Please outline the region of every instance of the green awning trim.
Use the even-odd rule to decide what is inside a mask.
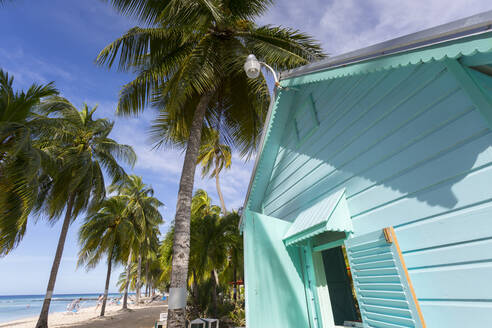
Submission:
[[[286,246],[294,245],[320,234],[328,231],[352,233],[353,228],[345,195],[345,188],[334,193],[322,200],[300,212],[285,235],[283,239]]]
[[[441,61],[447,59],[457,59],[463,57],[468,57],[492,52],[492,33],[484,34],[446,42],[439,44],[385,57],[378,57],[378,58],[353,64],[347,66],[330,69],[284,80],[280,82],[283,87],[295,86],[348,76],[371,73],[391,69],[435,61]]]

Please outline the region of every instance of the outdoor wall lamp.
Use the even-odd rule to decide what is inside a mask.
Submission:
[[[280,87],[278,77],[276,72],[272,67],[267,64],[263,62],[258,61],[258,60],[254,54],[249,54],[244,65],[244,69],[246,73],[246,75],[250,78],[257,78],[260,73],[262,64],[265,68],[266,68],[270,70],[273,75],[275,81],[275,85],[276,87]]]

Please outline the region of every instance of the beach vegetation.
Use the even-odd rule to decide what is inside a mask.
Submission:
[[[243,275],[243,265],[242,256],[243,242],[238,229],[240,215],[235,211],[222,216],[219,206],[213,205],[212,200],[204,190],[199,189],[195,192],[192,203],[190,262],[187,286],[189,292],[187,320],[191,320],[197,317],[207,317],[222,318],[229,322],[234,308],[243,306],[243,299],[239,294],[239,288],[242,283]],[[165,236],[160,246],[161,280],[160,284],[161,288],[167,288],[170,284],[172,265],[172,248],[174,229],[172,226]]]

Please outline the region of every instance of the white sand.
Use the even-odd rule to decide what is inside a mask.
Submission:
[[[159,319],[159,313],[167,311],[167,302],[154,302],[148,305],[139,305],[141,306],[128,305],[132,311],[128,312],[121,311],[121,305],[107,305],[106,310],[105,317],[99,317],[100,307],[96,312],[94,307],[80,309],[77,313],[50,313],[48,322],[49,328],[75,327],[80,328],[112,327],[125,328],[149,328],[154,327],[154,322]],[[34,328],[37,322],[38,317],[32,317],[4,323],[0,323],[0,328]]]

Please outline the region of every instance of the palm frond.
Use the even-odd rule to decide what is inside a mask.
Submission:
[[[154,24],[161,13],[170,1],[162,0],[106,0],[111,3],[116,10],[123,14],[128,16],[139,20],[147,24]]]
[[[44,155],[36,148],[33,140],[41,127],[32,123],[37,115],[37,107],[42,104],[45,98],[56,95],[58,92],[54,87],[53,83],[42,85],[33,84],[27,91],[14,91],[13,87],[14,77],[0,69],[0,217],[0,256],[8,253],[20,243],[26,231],[28,217],[32,210],[35,209],[41,188],[43,169],[42,165]]]

